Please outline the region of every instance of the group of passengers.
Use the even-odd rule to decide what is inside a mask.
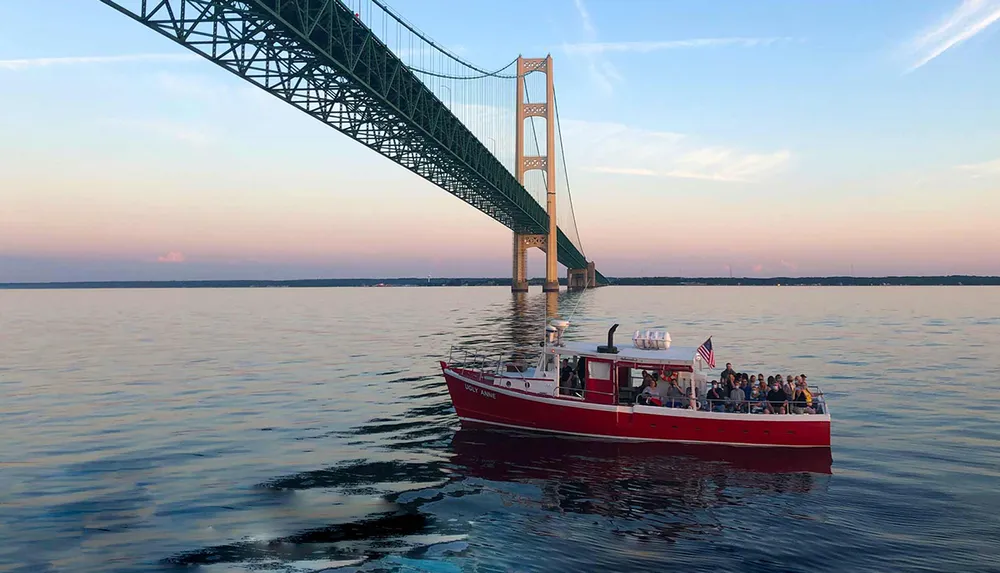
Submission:
[[[643,379],[637,400],[640,404],[665,406],[670,407],[689,407],[691,397],[680,388],[676,372],[668,375],[666,371],[659,371],[659,380],[656,375],[643,370],[642,375]]]
[[[670,375],[660,371],[658,383],[656,376],[643,371],[643,381],[637,403],[644,404],[697,409],[705,409],[717,412],[785,414],[807,414],[822,413],[822,404],[815,400],[808,387],[805,373],[795,376],[778,374],[765,377],[763,373],[757,374],[738,373],[733,370],[731,363],[727,363],[719,381],[713,381],[704,399],[699,399],[692,384],[687,393],[678,386],[676,372]]]

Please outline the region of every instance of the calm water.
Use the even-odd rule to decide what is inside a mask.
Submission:
[[[483,346],[537,341],[548,301],[538,292],[517,300],[504,288],[0,291],[0,571],[171,571],[193,566],[205,571],[353,571],[448,572],[686,570],[720,571],[1000,571],[1000,288],[923,288],[617,287],[559,297],[564,316],[577,306],[572,335],[600,340],[612,322],[620,322],[624,338],[635,328],[667,327],[678,344],[696,344],[713,334],[718,358],[748,372],[805,373],[828,394],[834,415],[831,473],[795,472],[772,454],[757,451],[613,444],[460,430],[436,364],[455,342]]]

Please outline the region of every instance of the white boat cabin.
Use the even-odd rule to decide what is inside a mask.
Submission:
[[[614,346],[613,339],[616,324],[609,332],[607,345],[590,342],[564,341],[562,336],[569,322],[556,319],[547,326],[543,351],[536,364],[529,367],[525,361],[518,359],[501,362],[493,380],[493,385],[537,394],[605,404],[633,404],[642,382],[642,371],[657,376],[663,371],[668,378],[675,379],[686,396],[691,386],[695,385],[697,397],[707,393],[707,376],[697,370],[699,358],[696,347],[671,346],[669,334],[662,332],[637,332],[631,343]]]

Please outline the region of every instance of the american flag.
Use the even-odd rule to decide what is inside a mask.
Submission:
[[[699,356],[707,362],[710,368],[715,368],[715,362],[714,351],[712,346],[711,337],[703,343],[697,350]]]

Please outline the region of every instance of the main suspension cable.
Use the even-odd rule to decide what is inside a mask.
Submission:
[[[489,76],[500,77],[504,77],[508,79],[516,78],[518,74],[510,75],[500,75],[503,71],[510,67],[510,63],[497,70],[489,71],[481,68],[461,58],[435,42],[418,30],[401,16],[395,12],[381,0],[370,0],[376,5],[407,29],[428,44],[451,59],[481,74],[480,76],[472,77],[454,77],[451,79],[476,79],[476,77],[485,77]],[[420,70],[413,68],[409,68],[424,73],[434,74],[425,70]]]
[[[566,156],[561,128],[561,121],[559,117],[559,108],[557,104],[557,99],[555,87],[553,84],[553,103],[555,108],[556,128],[557,128],[559,144],[563,160],[564,175],[566,179],[567,193],[569,200],[570,211],[576,233],[576,237],[581,254],[585,254],[577,225],[570,186],[570,181]]]

